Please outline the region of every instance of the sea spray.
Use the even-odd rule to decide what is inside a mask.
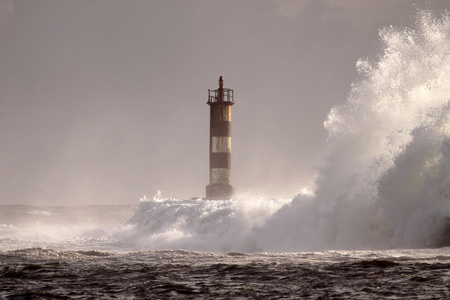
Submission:
[[[316,187],[313,193],[300,193],[291,201],[266,200],[258,201],[243,196],[231,201],[215,201],[193,200],[185,201],[153,199],[141,201],[134,216],[129,222],[134,231],[132,240],[152,249],[173,248],[213,251],[294,251],[336,249],[379,249],[397,247],[428,247],[449,245],[450,191],[450,124],[449,120],[450,78],[450,19],[447,12],[437,17],[429,11],[419,11],[414,28],[385,27],[379,31],[381,52],[378,57],[361,59],[356,64],[360,78],[354,82],[345,104],[332,108],[324,124],[328,134],[328,152],[317,171]],[[249,214],[249,207],[258,213]]]
[[[379,31],[383,51],[378,58],[358,60],[357,67],[361,78],[353,84],[346,103],[331,110],[324,124],[328,132],[329,151],[319,171],[315,195],[311,202],[300,195],[294,199],[291,207],[282,209],[259,232],[262,248],[280,251],[279,245],[285,245],[290,250],[319,249],[349,249],[399,247],[424,247],[444,245],[450,241],[446,238],[450,213],[449,180],[449,141],[448,102],[450,98],[450,21],[447,13],[435,18],[430,11],[420,11],[418,15],[415,28],[401,28],[387,27]],[[285,235],[281,237],[273,234],[283,228]]]
[[[164,198],[159,191],[152,199],[143,197],[136,208],[134,216],[127,223],[129,229],[115,235],[120,243],[135,250],[162,249],[179,249],[226,252],[234,251],[249,252],[259,251],[253,236],[253,230],[263,224],[268,217],[293,199],[266,199],[246,197],[232,200],[204,200],[200,199],[182,200]]]
[[[109,244],[112,248],[115,241],[114,236],[118,233],[126,232],[130,227],[123,224],[133,213],[132,205],[101,205],[79,206],[40,206],[14,205],[1,205],[0,210],[0,240],[1,250],[12,250],[33,247],[58,249],[87,249],[91,250]]]

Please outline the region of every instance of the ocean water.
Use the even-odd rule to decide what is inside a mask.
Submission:
[[[136,207],[124,206],[41,207],[25,206],[0,206],[2,224],[0,228],[0,299],[110,299],[156,299],[179,298],[202,299],[258,298],[283,299],[444,299],[450,297],[450,247],[430,249],[330,250],[284,252],[237,252],[230,248],[253,247],[254,240],[249,244],[243,239],[234,242],[233,236],[239,235],[239,221],[231,221],[245,209],[229,201],[213,201],[209,203],[192,200],[144,199]],[[284,207],[283,201],[259,199],[272,204],[262,212],[274,215],[277,211],[273,206]],[[254,218],[262,211],[250,209],[246,217]],[[261,226],[267,216],[261,216],[252,226]]]
[[[448,14],[434,15],[428,11],[418,11],[416,25],[410,28],[385,27],[379,31],[379,55],[358,60],[356,64],[359,73],[344,104],[331,109],[324,125],[328,132],[328,153],[317,167],[316,187],[311,191],[304,189],[292,198],[282,199],[255,198],[250,195],[237,195],[236,199],[219,201],[171,199],[159,193],[153,197],[144,197],[132,206],[41,207],[13,205],[0,207],[0,298],[25,299],[115,298],[140,299],[191,298],[372,299],[450,299],[450,18]]]

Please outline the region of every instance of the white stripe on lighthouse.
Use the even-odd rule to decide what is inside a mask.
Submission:
[[[227,105],[223,105],[219,107],[219,111],[221,115],[220,120],[223,121],[227,121],[231,122],[231,106]]]
[[[214,169],[211,169],[210,177],[211,175],[210,182],[211,183],[216,183],[229,184],[230,180],[230,169],[224,168],[212,168]]]
[[[212,145],[211,149],[211,153],[231,153],[231,137],[219,136],[220,137],[213,136],[212,138],[211,136],[211,141]]]

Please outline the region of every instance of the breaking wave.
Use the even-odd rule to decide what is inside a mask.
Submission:
[[[127,223],[130,228],[116,235],[120,247],[131,247],[135,250],[160,249],[180,249],[221,252],[239,251],[244,252],[254,252],[259,250],[253,235],[255,229],[263,225],[266,220],[283,206],[292,201],[292,199],[268,199],[243,197],[242,199],[226,200],[180,200],[163,198],[160,192],[152,199],[144,197],[136,208],[134,216]]]
[[[382,52],[375,58],[360,59],[356,65],[360,78],[352,84],[346,103],[331,110],[324,125],[328,133],[328,153],[317,170],[316,188],[313,193],[301,193],[290,200],[251,199],[242,196],[232,201],[205,201],[199,200],[179,201],[171,199],[143,199],[128,223],[133,229],[128,232],[122,232],[121,241],[133,241],[149,248],[178,248],[217,251],[291,251],[333,249],[369,249],[442,246],[450,244],[450,106],[450,19],[447,12],[437,17],[429,11],[419,11],[413,28],[386,27],[379,31]]]

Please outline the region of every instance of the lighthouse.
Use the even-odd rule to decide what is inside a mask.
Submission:
[[[233,89],[223,88],[223,79],[220,75],[218,89],[208,89],[208,99],[207,103],[210,107],[210,118],[209,175],[209,185],[206,186],[206,199],[231,199],[234,193],[234,189],[230,183],[231,167],[231,108],[234,103]]]

